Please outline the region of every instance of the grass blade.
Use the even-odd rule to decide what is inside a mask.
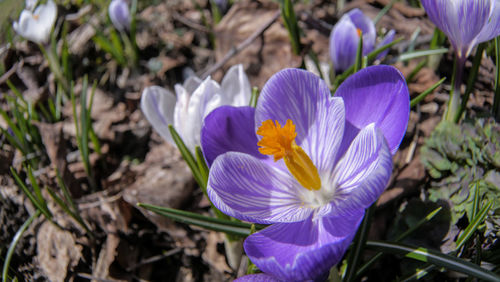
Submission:
[[[477,215],[470,223],[467,227],[459,237],[456,242],[456,248],[457,250],[461,248],[468,240],[477,229],[480,224],[482,224],[488,213],[493,204],[493,201],[490,201],[487,205],[482,208]]]
[[[369,229],[371,224],[371,219],[375,205],[375,204],[369,207],[366,212],[363,220],[350,250],[347,262],[347,267],[343,281],[349,282],[354,280],[356,272],[357,266],[361,258],[362,253],[368,234]]]
[[[448,48],[439,48],[441,49],[429,50],[424,50],[409,52],[400,55],[397,61],[406,61],[417,58],[430,56],[432,55],[443,54],[448,52]]]
[[[195,158],[189,150],[185,144],[180,136],[172,125],[169,125],[169,130],[171,134],[172,138],[176,144],[181,154],[191,170],[195,179],[200,186],[203,186],[204,184],[203,178],[200,171],[199,170],[197,162]]]
[[[12,166],[10,169],[13,176],[18,185],[23,191],[37,209],[41,211],[44,216],[49,220],[53,219],[52,218],[52,213],[48,210],[47,206],[39,202],[36,197],[35,197],[24,183],[16,172]]]
[[[143,203],[138,203],[137,205],[158,214],[182,223],[193,225],[207,229],[221,232],[242,237],[250,236],[251,224],[238,221],[227,220],[204,216],[199,214],[165,207],[161,207]],[[262,227],[260,224],[257,228]]]
[[[431,212],[426,216],[420,220],[414,225],[403,233],[398,236],[395,240],[395,242],[398,242],[404,239],[424,224],[428,222],[433,218],[441,211],[442,207],[439,207]],[[383,256],[383,252],[379,252],[357,270],[355,280],[360,280],[362,274],[372,265],[379,259]]]
[[[12,242],[9,246],[6,256],[3,267],[2,276],[2,281],[9,281],[8,275],[8,271],[10,264],[10,262],[14,253],[16,247],[23,234],[27,229],[32,222],[36,218],[40,215],[40,210],[37,210],[36,212],[27,219],[16,233],[13,238]]]
[[[356,53],[356,57],[355,60],[353,73],[355,73],[359,71],[362,67],[363,55],[363,35],[361,31],[358,35],[359,39],[358,45]]]
[[[419,247],[390,242],[378,241],[367,241],[366,246],[367,248],[388,253],[403,255],[406,257],[424,262],[428,262],[440,267],[452,270],[482,279],[488,281],[500,281],[500,276],[498,276],[494,273],[478,266],[472,263],[440,252]]]
[[[439,81],[427,89],[416,97],[410,101],[410,107],[414,107],[415,106],[421,101],[429,94],[433,91],[446,80],[446,76]]]

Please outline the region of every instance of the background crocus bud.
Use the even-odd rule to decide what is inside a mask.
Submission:
[[[31,6],[21,12],[20,16],[18,21],[13,23],[13,29],[20,35],[33,42],[43,44],[48,42],[52,28],[55,22],[57,15],[57,6],[52,0],[48,0],[46,4],[39,5],[32,13],[32,2],[26,3]]]
[[[114,27],[120,31],[124,31],[129,29],[130,27],[130,21],[131,23],[129,8],[127,2],[124,0],[112,0],[108,8],[108,10],[109,16],[114,26]]]
[[[373,22],[358,9],[353,9],[347,13],[337,22],[332,31],[330,37],[330,55],[336,71],[341,72],[353,65],[355,61],[360,33],[363,37],[363,56],[374,50],[373,49],[375,44],[376,32]]]

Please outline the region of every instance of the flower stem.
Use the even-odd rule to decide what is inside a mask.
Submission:
[[[456,56],[454,61],[452,81],[452,88],[450,92],[450,95],[448,103],[448,107],[446,111],[445,110],[445,115],[444,119],[448,121],[454,121],[456,115],[459,110],[461,102],[461,91],[460,91],[463,73],[466,58]]]
[[[493,109],[493,115],[497,121],[500,121],[500,36],[495,38],[495,49],[496,71],[495,88],[494,101],[492,111]]]
[[[45,48],[45,46],[39,43],[39,47],[49,64],[49,67],[52,72],[57,80],[61,85],[63,89],[67,96],[69,96],[70,90],[68,82],[64,76],[63,73],[62,68],[56,54],[54,49],[49,46],[46,46],[50,48]]]

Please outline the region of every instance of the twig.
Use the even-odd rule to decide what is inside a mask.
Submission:
[[[277,20],[280,15],[280,11],[276,11],[272,18],[258,29],[253,34],[240,44],[237,46],[232,48],[227,52],[223,58],[205,71],[199,76],[203,79],[215,72],[234,56],[250,45],[254,40],[262,34]]]
[[[191,21],[181,15],[176,12],[175,11],[172,15],[172,17],[176,20],[189,27],[200,31],[206,33],[210,33],[211,31],[206,27],[197,23]]]
[[[17,71],[17,69],[22,67],[24,63],[24,62],[21,58],[20,62],[16,62],[11,68],[0,77],[0,85],[6,82],[10,77],[13,74]]]

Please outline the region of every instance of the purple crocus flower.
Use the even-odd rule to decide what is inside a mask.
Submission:
[[[421,2],[431,21],[441,30],[446,34],[456,51],[459,58],[466,58],[470,53],[474,46],[482,42],[489,41],[500,34],[500,0],[422,0]]]
[[[347,69],[354,64],[360,36],[362,33],[363,39],[363,55],[366,55],[372,51],[377,47],[377,48],[389,43],[393,40],[395,32],[392,29],[383,40],[376,46],[375,47],[376,37],[376,33],[375,26],[371,20],[371,19],[364,15],[360,9],[353,9],[341,17],[332,30],[330,37],[330,56],[333,62],[336,71],[341,72]],[[377,56],[377,60],[383,57],[388,53],[386,51],[385,54]]]
[[[115,28],[121,31],[129,30],[130,28],[130,22],[131,22],[129,9],[128,4],[125,0],[112,0],[108,8],[108,10],[109,16]]]
[[[205,118],[201,136],[202,148],[210,169],[207,192],[214,205],[223,212],[241,220],[272,225],[248,237],[244,243],[246,254],[263,271],[279,280],[306,280],[321,277],[334,265],[339,262],[353,238],[366,208],[370,206],[384,190],[392,171],[392,155],[397,150],[405,132],[409,115],[409,94],[404,78],[398,70],[389,66],[371,66],[351,75],[339,88],[332,98],[326,83],[314,74],[301,69],[286,69],[274,75],[263,88],[256,108],[224,106],[216,109]]]

